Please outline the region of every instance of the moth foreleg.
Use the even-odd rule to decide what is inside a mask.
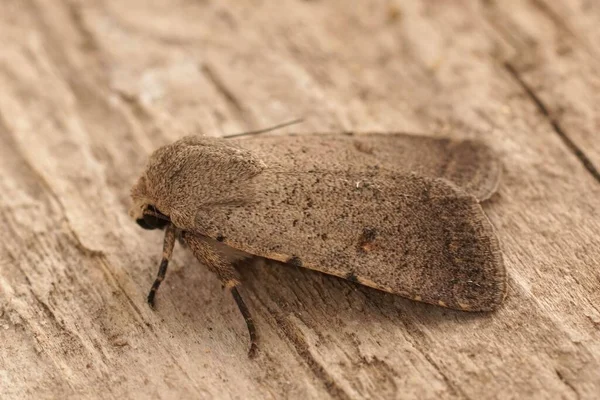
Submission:
[[[177,236],[177,228],[172,224],[168,224],[165,229],[165,234],[164,238],[162,258],[158,272],[155,280],[148,295],[147,300],[150,306],[154,308],[155,295],[161,283],[165,277],[169,261],[172,255],[173,250]]]
[[[189,232],[184,232],[182,235],[184,240],[196,258],[205,265],[218,276],[225,288],[231,291],[233,297],[246,323],[250,339],[250,347],[248,355],[251,357],[255,354],[257,347],[257,336],[255,326],[248,308],[238,290],[240,283],[238,274],[231,261],[228,257],[208,242],[206,238]]]

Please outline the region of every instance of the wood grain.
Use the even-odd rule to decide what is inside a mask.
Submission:
[[[600,224],[599,69],[600,9],[596,2],[580,0],[480,1],[383,1],[359,3],[287,0],[279,2],[97,1],[4,0],[0,20],[0,213],[4,226],[0,233],[0,398],[430,398],[595,398],[600,391]],[[160,259],[161,233],[141,231],[127,216],[129,189],[153,149],[191,132],[216,136],[269,126],[297,117],[306,119],[295,131],[406,131],[484,140],[500,154],[506,168],[500,190],[484,207],[500,236],[509,275],[509,295],[501,310],[492,314],[467,314],[416,303],[310,271],[273,264],[258,264],[243,271],[244,295],[255,314],[261,348],[255,360],[246,359],[247,331],[233,300],[222,291],[217,280],[179,246],[158,297],[156,313],[144,303]]]

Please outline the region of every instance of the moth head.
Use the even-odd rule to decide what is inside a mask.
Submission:
[[[170,221],[169,217],[160,211],[147,196],[146,189],[146,180],[143,176],[133,187],[131,192],[132,198],[134,203],[129,213],[130,215],[140,227],[148,230],[157,229],[164,229]]]
[[[169,222],[170,222],[169,217],[163,214],[151,204],[145,205],[145,207],[140,218],[136,218],[136,223],[141,227],[148,230],[157,229],[164,229]]]
[[[157,149],[150,157],[141,177],[131,190],[133,205],[130,213],[133,219],[141,226],[162,226],[163,217],[183,231],[196,229],[196,222],[201,210],[213,210],[225,207],[233,207],[253,200],[255,191],[252,179],[262,172],[265,166],[258,156],[234,143],[221,139],[192,136],[183,138],[173,143]],[[161,222],[154,220],[150,225],[151,217],[159,218]]]

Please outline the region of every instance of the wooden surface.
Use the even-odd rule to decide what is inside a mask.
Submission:
[[[100,1],[2,0],[0,16],[0,234],[0,398],[336,398],[539,398],[592,399],[600,395],[600,61],[600,3],[591,0],[379,1],[374,2],[318,1]],[[309,271],[276,265],[257,265],[243,272],[244,293],[260,330],[260,350],[256,360],[247,359],[248,332],[231,297],[222,291],[217,279],[180,247],[159,294],[156,313],[144,301],[160,260],[161,233],[141,231],[128,217],[129,189],[153,149],[189,133],[220,135],[265,127],[297,117],[306,118],[294,131],[405,131],[484,140],[500,154],[505,166],[500,192],[483,206],[499,234],[509,275],[509,294],[502,308],[494,314],[469,314],[412,302]]]

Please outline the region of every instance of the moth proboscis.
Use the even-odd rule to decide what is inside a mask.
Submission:
[[[247,324],[251,342],[249,355],[256,351],[256,332],[250,313],[238,289],[241,285],[236,265],[247,257],[258,256],[315,270],[418,301],[465,311],[492,311],[500,305],[506,293],[506,275],[496,234],[479,203],[489,198],[497,190],[502,166],[489,147],[477,141],[435,138],[399,133],[268,135],[234,139],[190,136],[158,149],[151,156],[144,172],[131,191],[133,205],[130,214],[144,229],[165,229],[162,259],[157,277],[148,296],[148,302],[154,306],[155,293],[164,277],[177,238],[181,239],[198,259],[216,274],[226,288],[230,290]]]

